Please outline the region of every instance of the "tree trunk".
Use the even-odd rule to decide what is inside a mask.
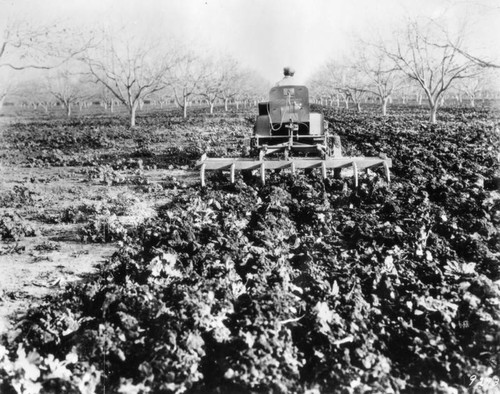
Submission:
[[[345,99],[344,101],[345,103],[345,109],[349,109],[349,99]]]
[[[214,113],[214,102],[209,102],[210,108],[210,114],[213,115]]]
[[[187,97],[184,97],[183,102],[183,118],[186,119],[187,117],[187,107],[188,103],[187,101]]]
[[[65,103],[66,111],[66,116],[69,118],[71,115],[71,103]]]
[[[361,110],[361,104],[359,101],[357,102],[356,103],[357,112],[359,113],[363,112]]]
[[[0,97],[0,111],[2,110],[6,95],[3,95],[5,96]]]
[[[385,116],[387,115],[387,105],[389,101],[390,98],[388,97],[384,97],[382,100],[382,115]]]
[[[430,105],[430,117],[429,119],[432,124],[436,124],[437,122],[437,117],[438,103],[436,99],[436,103]]]
[[[475,99],[476,98],[472,97],[470,99],[470,106],[471,108],[475,108]]]
[[[138,104],[136,101],[131,107],[129,113],[130,111],[130,128],[135,127],[136,123],[136,112],[138,105]]]
[[[225,98],[227,99],[224,99],[224,106],[226,113],[228,110],[228,105],[229,99]]]

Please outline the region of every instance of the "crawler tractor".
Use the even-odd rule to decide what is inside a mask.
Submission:
[[[336,177],[340,176],[341,169],[345,167],[352,167],[354,176],[354,186],[358,186],[358,170],[379,167],[383,167],[387,181],[390,181],[390,174],[391,160],[384,157],[343,157],[340,138],[330,133],[322,114],[310,111],[308,88],[304,86],[289,85],[272,87],[269,94],[269,101],[258,105],[259,113],[254,126],[254,130],[250,145],[250,157],[226,158],[208,158],[205,153],[197,163],[200,173],[202,187],[206,184],[205,171],[230,171],[230,181],[234,184],[236,171],[250,171],[255,170],[259,172],[262,184],[265,184],[265,176],[266,170],[276,170],[289,169],[294,175],[297,169],[311,170],[316,168],[321,170],[322,176],[326,178],[330,169]]]

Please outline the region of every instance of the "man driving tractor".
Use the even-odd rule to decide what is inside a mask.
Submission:
[[[295,71],[293,68],[289,67],[284,67],[283,71],[284,73],[284,77],[278,82],[277,82],[275,86],[296,85],[294,78]]]

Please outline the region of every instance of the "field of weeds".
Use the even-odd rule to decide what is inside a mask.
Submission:
[[[71,120],[31,119],[2,125],[0,209],[1,319],[0,368],[1,392],[135,393],[368,392],[496,392],[500,374],[500,148],[499,113],[493,109],[443,111],[438,125],[426,123],[427,112],[414,107],[383,118],[369,112],[360,114],[319,107],[343,141],[344,156],[372,156],[384,153],[393,160],[392,182],[388,185],[381,172],[362,173],[356,190],[350,177],[323,180],[318,172],[293,176],[286,171],[271,174],[262,187],[257,176],[231,184],[225,175],[215,174],[202,189],[193,163],[205,151],[211,156],[238,156],[245,148],[256,114],[250,111],[209,116],[201,109],[185,121],[174,112],[152,112],[139,117],[137,127],[129,130],[121,117],[78,117]]]

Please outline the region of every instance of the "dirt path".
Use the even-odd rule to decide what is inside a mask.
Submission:
[[[96,264],[103,262],[112,255],[116,247],[112,245],[96,245],[73,243],[62,243],[55,244],[61,249],[54,251],[36,251],[36,246],[41,245],[41,239],[34,239],[18,244],[25,249],[18,253],[0,256],[0,268],[2,275],[0,286],[0,320],[4,319],[3,326],[8,329],[7,321],[25,312],[27,308],[32,306],[46,295],[64,288],[68,282],[81,280],[90,273],[95,272]],[[0,331],[2,325],[0,321]]]
[[[4,239],[0,243],[0,331],[8,329],[8,320],[23,312],[47,294],[63,288],[68,282],[80,280],[90,273],[95,272],[96,265],[105,261],[117,249],[115,244],[88,244],[81,242],[78,232],[79,224],[50,223],[47,219],[55,216],[66,207],[92,201],[92,197],[100,194],[100,187],[89,187],[76,178],[73,169],[32,169],[2,164],[0,170],[0,230]],[[13,223],[31,233],[12,238],[7,236],[8,228]]]

